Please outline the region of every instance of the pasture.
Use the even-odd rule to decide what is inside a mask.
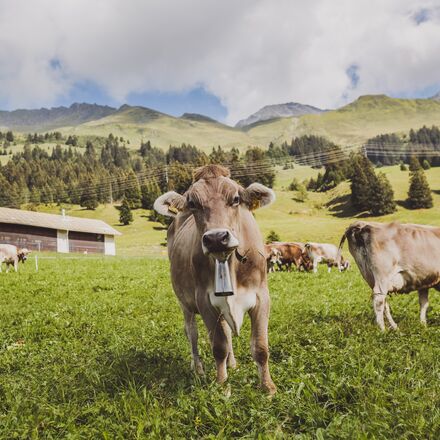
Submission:
[[[439,373],[440,299],[432,292],[427,329],[419,325],[417,296],[413,294],[391,298],[392,313],[401,330],[381,334],[375,325],[368,288],[355,268],[346,273],[327,273],[323,266],[317,275],[302,273],[276,273],[269,276],[272,301],[272,310],[269,330],[272,376],[278,387],[278,394],[270,400],[257,389],[257,373],[249,352],[249,318],[234,343],[239,369],[231,372],[227,387],[214,384],[214,366],[205,329],[200,325],[200,346],[207,373],[206,378],[195,377],[190,371],[189,349],[183,330],[183,319],[170,285],[167,260],[161,259],[135,258],[93,258],[89,256],[70,260],[62,257],[40,260],[40,271],[35,273],[32,259],[17,273],[2,274],[0,278],[0,438],[85,438],[121,439],[150,438],[347,438],[438,438],[440,434],[440,377]]]

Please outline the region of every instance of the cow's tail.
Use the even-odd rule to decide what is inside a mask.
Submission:
[[[346,229],[346,230],[341,238],[340,243],[338,248],[337,257],[336,262],[337,260],[338,269],[341,269],[343,257],[342,256],[342,249],[344,244],[347,237],[347,235],[350,229],[350,227]]]

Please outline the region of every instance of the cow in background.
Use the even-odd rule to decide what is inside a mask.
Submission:
[[[376,321],[381,330],[385,330],[384,313],[392,329],[396,329],[397,325],[393,319],[387,299],[388,293],[408,293],[417,289],[419,295],[420,315],[420,321],[426,326],[426,314],[428,307],[428,290],[432,287],[440,291],[440,228],[413,224],[385,223],[359,221],[350,225],[345,232],[341,240],[339,250],[347,238],[350,252],[356,262],[363,277],[373,292],[373,306],[376,317]]]
[[[329,274],[332,267],[337,267],[339,271],[343,271],[348,270],[350,266],[349,262],[345,260],[338,252],[338,247],[332,244],[324,243],[320,243],[307,242],[305,245],[305,251],[312,262],[313,272],[316,273],[319,263],[323,263],[327,264]]]
[[[24,263],[27,259],[30,252],[27,248],[18,249],[16,246],[8,244],[0,244],[0,272],[2,272],[2,264],[5,263],[6,267],[6,272],[9,272],[10,266],[14,266],[15,273],[18,271],[18,263],[20,262]]]
[[[272,248],[276,249],[281,253],[278,264],[280,271],[284,266],[287,271],[291,271],[294,265],[298,270],[302,270],[309,271],[312,267],[311,262],[307,255],[304,251],[304,244],[297,242],[274,242],[267,245]]]
[[[274,246],[266,244],[267,245],[264,245],[267,264],[267,270],[269,273],[274,272],[276,267],[280,268],[281,264],[281,252]]]

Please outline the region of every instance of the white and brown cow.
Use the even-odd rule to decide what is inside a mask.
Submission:
[[[397,326],[392,317],[387,299],[388,293],[408,293],[417,289],[419,295],[420,313],[420,321],[426,325],[426,313],[428,306],[428,289],[432,287],[440,291],[440,228],[411,224],[400,224],[395,222],[386,224],[382,223],[358,221],[349,226],[341,239],[340,250],[347,238],[350,252],[355,260],[363,277],[373,291],[373,305],[377,323],[381,330],[385,330],[384,313],[391,327],[396,330]]]
[[[194,368],[197,373],[203,374],[203,367],[198,350],[198,334],[195,315],[200,314],[208,330],[217,369],[217,381],[222,384],[227,378],[227,366],[235,367],[236,363],[233,352],[231,332],[238,335],[246,312],[251,316],[251,353],[258,367],[262,388],[272,395],[276,390],[269,371],[268,325],[270,301],[267,283],[266,262],[263,241],[252,210],[270,204],[275,198],[273,191],[256,182],[245,189],[231,179],[229,169],[216,165],[209,165],[195,170],[193,184],[184,195],[169,192],[159,197],[154,204],[154,209],[160,214],[175,217],[168,230],[167,242],[173,288],[181,306],[184,316],[186,333],[190,343]],[[233,296],[215,296],[215,257],[230,254],[228,262],[234,292]]]
[[[348,261],[344,260],[342,256],[338,256],[338,249],[335,245],[327,243],[319,243],[307,242],[305,245],[305,251],[308,256],[312,262],[313,268],[313,272],[317,273],[318,264],[323,263],[327,264],[328,272],[331,272],[331,267],[337,267],[341,271],[347,270],[350,266]]]
[[[274,246],[270,244],[265,244],[264,246],[267,264],[267,270],[269,273],[274,272],[276,267],[280,267],[282,263],[281,262],[281,251]]]
[[[24,263],[27,259],[28,255],[30,252],[27,248],[18,249],[16,246],[8,244],[0,244],[0,272],[2,272],[2,264],[5,263],[6,265],[6,272],[9,272],[10,266],[14,266],[15,273],[18,271],[18,264],[20,261]]]

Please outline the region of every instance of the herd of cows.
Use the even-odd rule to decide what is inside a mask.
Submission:
[[[234,368],[236,364],[231,335],[240,333],[245,313],[249,314],[251,321],[251,353],[257,365],[262,388],[270,394],[277,392],[269,371],[268,327],[270,304],[267,273],[277,270],[292,270],[293,266],[300,270],[316,272],[319,263],[326,263],[329,271],[335,266],[340,272],[349,269],[350,265],[341,252],[345,239],[361,274],[372,290],[376,321],[381,330],[385,330],[385,317],[393,330],[398,327],[392,317],[387,298],[389,293],[406,293],[418,290],[421,322],[426,325],[429,287],[440,291],[440,228],[412,224],[386,223],[358,221],[349,226],[344,233],[339,246],[318,243],[276,242],[264,245],[253,211],[274,202],[275,195],[272,190],[256,182],[244,188],[230,178],[229,170],[219,165],[207,165],[196,170],[192,185],[184,195],[171,191],[164,194],[155,201],[154,208],[159,214],[174,218],[167,231],[167,243],[172,285],[183,312],[186,333],[191,349],[193,369],[199,374],[205,373],[198,349],[198,330],[195,315],[200,314],[209,334],[217,371],[217,381],[222,384],[227,378],[227,367]],[[17,271],[19,261],[25,262],[30,251],[0,243],[0,273],[5,263],[8,271],[11,266]],[[231,286],[226,289],[217,289],[223,285]]]
[[[306,243],[296,242],[273,242],[265,245],[265,252],[267,263],[267,268],[268,272],[272,272],[285,270],[291,271],[294,266],[297,270],[310,272],[312,269],[315,274],[318,268],[318,264],[322,263],[326,264],[329,272],[333,266],[342,271],[349,269],[350,265],[349,261],[344,259],[335,245],[326,243],[314,243],[310,242]]]

